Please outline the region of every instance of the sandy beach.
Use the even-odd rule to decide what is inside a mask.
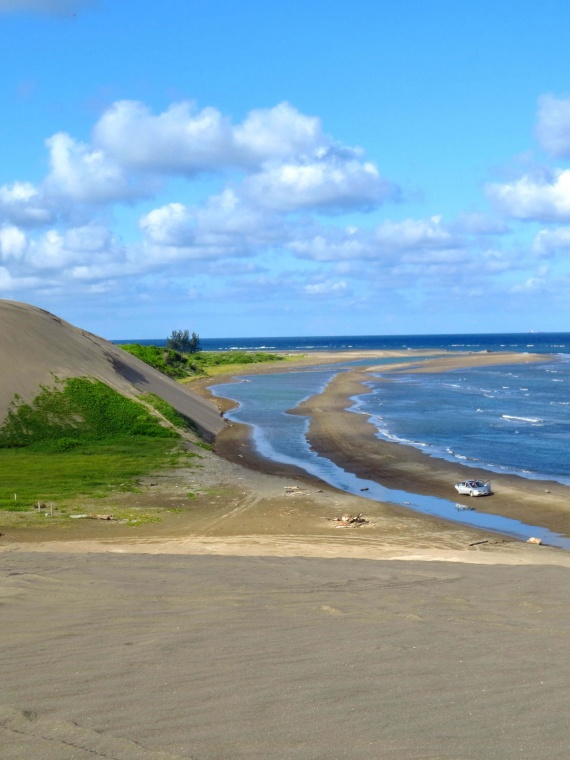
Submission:
[[[385,758],[471,760],[483,758],[567,758],[570,745],[567,729],[570,552],[526,543],[340,492],[294,469],[261,459],[252,448],[248,428],[233,423],[218,436],[212,453],[199,448],[199,465],[148,476],[137,494],[117,494],[80,505],[108,512],[120,504],[156,510],[161,522],[136,527],[86,520],[59,529],[46,524],[23,528],[2,515],[0,546],[0,595],[2,631],[0,722],[3,757],[82,760],[87,757],[218,760],[229,758]],[[429,458],[411,448],[378,442],[364,416],[345,412],[348,397],[364,390],[365,370],[342,374],[296,411],[311,415],[310,441],[321,452],[365,477],[373,473],[389,486],[413,482],[419,493],[448,494],[449,483],[462,477],[462,468]],[[568,518],[567,488],[504,478],[484,508],[561,530]],[[340,527],[335,517],[363,513],[368,523],[354,529]],[[495,362],[497,357],[465,355],[466,361]],[[458,358],[444,358],[431,367],[451,366]]]
[[[21,553],[1,555],[3,636],[0,723],[3,759],[77,760],[100,757],[116,760],[208,760],[299,759],[465,760],[560,759],[567,758],[569,596],[568,569],[559,567],[514,567],[334,559]]]

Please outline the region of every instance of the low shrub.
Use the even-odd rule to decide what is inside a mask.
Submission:
[[[4,424],[0,428],[0,448],[26,447],[31,445],[53,449],[68,450],[77,446],[77,442],[92,439],[100,440],[110,438],[137,436],[168,438],[177,437],[175,432],[163,426],[142,404],[127,398],[100,381],[84,377],[78,377],[56,382],[56,387],[42,387],[41,392],[31,404],[25,404],[18,396],[11,406]]]
[[[282,361],[286,358],[281,355],[264,352],[232,351],[208,352],[199,352],[191,354],[184,354],[174,350],[153,345],[145,346],[138,344],[124,344],[119,347],[128,352],[154,368],[175,379],[198,377],[208,374],[208,368],[236,365],[248,365],[257,363]]]
[[[167,375],[175,379],[184,378],[194,371],[190,367],[188,357],[177,351],[171,349],[155,346],[144,346],[140,344],[123,344],[120,348],[135,356],[147,364]]]

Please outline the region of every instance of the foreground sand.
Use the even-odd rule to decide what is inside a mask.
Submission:
[[[45,521],[33,529],[0,524],[1,681],[0,734],[1,757],[73,760],[101,757],[117,760],[193,758],[203,760],[254,758],[349,760],[367,757],[398,760],[565,759],[570,753],[567,722],[569,704],[570,552],[538,547],[342,493],[289,468],[260,460],[251,448],[246,428],[233,424],[217,439],[216,453],[200,452],[199,466],[147,478],[140,493],[81,503],[80,508],[112,511],[114,505],[161,509],[162,522],[135,528],[86,520],[60,530]],[[411,449],[375,450],[364,417],[343,412],[347,399],[365,376],[342,376],[311,402],[314,441],[329,441],[331,455],[345,462],[351,445],[363,445],[357,462],[383,462],[383,478],[415,478],[425,493],[449,488],[451,471],[434,469],[435,459],[414,460]],[[547,508],[564,521],[564,489],[543,505],[540,493],[526,495],[529,510]],[[333,517],[363,512],[370,523],[358,529],[337,528]],[[513,500],[525,497],[524,484],[513,482]],[[346,440],[355,422],[364,426]],[[318,427],[336,419],[331,430]]]
[[[0,556],[2,587],[2,695],[0,699],[0,736],[3,759],[80,760],[96,757],[118,760],[228,760],[283,759],[361,760],[368,757],[386,760],[566,760],[570,749],[567,721],[570,704],[568,656],[570,589],[568,569],[557,567],[514,567],[334,559],[13,553]]]

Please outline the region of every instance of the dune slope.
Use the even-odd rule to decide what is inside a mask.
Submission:
[[[154,393],[168,402],[181,414],[192,421],[206,438],[211,439],[224,427],[224,422],[214,404],[200,397],[111,343],[95,335],[80,329],[42,309],[19,302],[0,300],[0,420],[4,420],[10,405],[17,394],[27,402],[32,401],[42,385],[53,385],[55,378],[64,379],[77,376],[86,376],[99,379],[125,395],[132,396],[142,393]]]

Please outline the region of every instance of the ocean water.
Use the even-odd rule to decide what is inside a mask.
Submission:
[[[554,362],[496,367],[485,367],[434,374],[414,374],[393,376],[386,382],[376,380],[369,383],[372,393],[356,399],[356,409],[368,415],[378,428],[379,437],[406,445],[412,445],[429,455],[496,472],[504,472],[534,479],[552,479],[570,486],[570,356],[561,356]]]
[[[420,348],[465,351],[499,351],[510,350],[520,352],[551,353],[570,353],[570,333],[518,333],[514,334],[470,334],[379,336],[345,336],[226,338],[214,339],[200,338],[202,349],[209,351],[225,350],[304,351],[326,350],[337,351],[377,349],[416,349]],[[145,345],[165,345],[166,341],[163,337],[158,339],[116,340],[116,344],[137,342]]]
[[[570,440],[570,356],[560,355],[539,363],[463,370],[434,374],[391,374],[386,382],[380,375],[370,380],[371,393],[352,399],[352,411],[369,415],[377,425],[379,437],[420,448],[427,455],[438,456],[498,472],[510,472],[530,478],[553,479],[570,486],[569,448]],[[459,510],[452,482],[449,500],[386,489],[379,483],[359,479],[312,451],[306,440],[307,418],[286,413],[306,398],[320,392],[343,365],[334,366],[281,374],[244,377],[234,383],[212,386],[213,393],[237,401],[240,406],[228,416],[252,427],[255,446],[262,456],[300,467],[338,488],[368,498],[396,503],[429,514],[525,539],[533,535],[550,544],[570,549],[570,538],[553,534],[539,526],[530,526],[484,513],[484,499],[479,499],[473,511]]]

